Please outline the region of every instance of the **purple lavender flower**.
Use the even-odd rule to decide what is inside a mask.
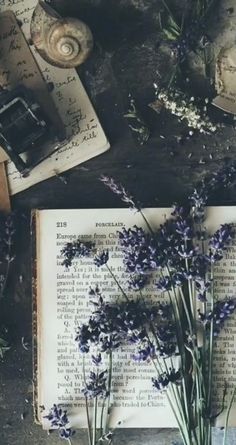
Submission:
[[[170,277],[168,276],[164,276],[166,277],[161,277],[156,284],[157,289],[163,292],[168,291],[172,289],[172,281]]]
[[[63,249],[62,248],[61,253],[64,258],[62,265],[65,265],[67,268],[71,266],[74,258],[80,258],[89,256],[92,254],[94,247],[94,243],[90,242],[81,242],[78,238],[78,240],[72,243],[67,243]]]
[[[113,178],[103,175],[100,178],[101,182],[103,182],[111,191],[119,196],[120,196],[121,200],[130,206],[131,209],[138,210],[139,212],[140,208],[134,200],[133,196],[131,196],[121,184],[117,184]]]
[[[226,320],[232,315],[236,308],[236,299],[226,299],[221,301],[217,301],[214,305],[213,311],[211,311],[205,314],[200,311],[201,310],[198,311],[199,317],[199,319],[207,329],[210,327],[210,324],[213,319],[214,335],[216,336],[218,335],[223,327]]]
[[[73,431],[71,427],[69,427],[69,422],[66,409],[63,412],[62,408],[54,404],[50,411],[48,415],[44,416],[44,418],[49,420],[51,424],[51,428],[54,429],[58,429],[60,438],[63,439],[68,439],[73,436],[75,432]]]
[[[78,343],[80,352],[84,353],[88,353],[90,349],[89,343],[91,338],[91,332],[88,325],[83,324],[80,328],[75,339]]]
[[[109,258],[109,252],[108,250],[104,250],[102,251],[97,253],[94,258],[94,264],[98,267],[100,267],[104,265],[108,262]]]
[[[196,280],[195,278],[195,285],[197,292],[197,299],[202,302],[206,302],[207,300],[207,292],[210,288],[211,284],[211,281],[197,278]]]
[[[188,241],[192,239],[193,235],[193,229],[191,225],[187,219],[178,219],[176,222],[176,233],[178,233],[184,241]]]
[[[104,399],[108,396],[108,393],[106,385],[107,385],[107,370],[106,370],[99,373],[96,373],[91,371],[89,377],[89,378],[84,389],[82,389],[82,392],[86,398],[91,399],[98,397]]]
[[[181,377],[181,373],[179,370],[177,371],[173,368],[171,368],[168,373],[166,372],[160,374],[158,378],[152,378],[153,385],[158,391],[162,391],[166,389],[170,383],[180,384]]]
[[[143,289],[147,283],[148,279],[146,275],[139,275],[131,277],[129,281],[128,282],[128,286],[129,290],[139,291]]]
[[[191,207],[191,213],[194,219],[198,223],[202,223],[204,219],[205,211],[205,207],[209,197],[212,193],[223,187],[228,188],[232,186],[235,182],[236,178],[236,163],[231,163],[231,164],[220,169],[215,173],[209,175],[203,180],[202,180],[198,186],[194,191],[192,195],[190,195],[188,199]]]
[[[231,241],[234,235],[234,228],[233,224],[223,224],[212,236],[209,241],[210,250],[208,255],[207,256],[208,260],[212,263],[219,261],[223,258],[223,252],[227,247]]]
[[[183,259],[191,259],[195,256],[198,250],[197,248],[189,247],[186,246],[182,244],[182,245],[176,248],[178,255]]]
[[[158,251],[158,246],[157,242],[150,234],[146,234],[143,229],[135,226],[131,229],[127,229],[123,228],[121,232],[118,232],[119,242],[122,248],[124,255],[124,263],[127,271],[131,273],[140,274],[144,274],[150,271],[157,269],[160,265],[161,258],[160,255],[161,251]]]
[[[150,359],[155,357],[156,355],[155,351],[155,347],[152,342],[148,342],[144,347],[139,348],[137,352],[132,356],[135,362],[144,362],[149,360]]]
[[[92,362],[95,366],[99,366],[102,362],[102,360],[101,353],[97,354],[96,356],[94,355],[92,355]]]
[[[96,346],[100,352],[107,352],[118,349],[121,346],[127,344],[136,344],[139,350],[145,349],[150,343],[148,333],[150,329],[150,321],[153,325],[153,327],[159,339],[160,347],[157,352],[163,356],[168,356],[175,353],[176,347],[176,338],[172,331],[172,312],[169,304],[158,304],[149,308],[145,306],[139,301],[131,301],[113,304],[105,302],[101,295],[100,295],[97,301],[93,302],[94,310],[89,318],[87,324],[82,325],[78,330],[76,339],[81,352],[85,353],[89,352],[91,344]]]

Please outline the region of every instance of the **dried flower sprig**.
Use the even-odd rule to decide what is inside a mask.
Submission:
[[[75,434],[75,431],[70,427],[70,423],[67,415],[67,411],[62,409],[61,407],[55,404],[54,404],[47,415],[43,417],[48,420],[50,423],[50,428],[53,430],[58,430],[59,436],[61,439],[65,439],[66,440],[71,444],[70,438]]]
[[[154,388],[160,391],[164,390],[172,409],[182,437],[184,445],[211,445],[212,393],[212,368],[214,345],[226,322],[234,313],[236,309],[235,297],[218,300],[214,294],[214,268],[222,259],[235,234],[233,224],[224,224],[210,236],[203,226],[205,215],[205,206],[210,195],[219,185],[232,186],[236,177],[236,169],[234,164],[226,167],[204,179],[189,197],[187,207],[175,206],[170,218],[153,231],[144,216],[148,232],[142,227],[123,228],[118,234],[119,242],[124,254],[124,266],[130,275],[128,292],[135,291],[135,299],[120,286],[109,265],[109,255],[106,250],[98,253],[95,263],[98,267],[105,264],[121,291],[121,299],[115,302],[106,301],[98,286],[89,291],[92,308],[92,312],[86,323],[79,327],[76,339],[80,352],[87,355],[92,354],[91,363],[96,369],[90,372],[84,391],[85,398],[94,400],[95,432],[97,423],[97,400],[100,396],[105,402],[109,413],[110,401],[113,353],[126,345],[133,348],[132,355],[134,362],[148,363],[154,368],[155,376],[152,380]],[[155,272],[157,300],[151,304],[146,301],[142,290]],[[121,197],[130,195],[112,180],[112,189]],[[108,371],[101,371],[97,368],[101,365],[103,354],[109,357]],[[99,441],[103,441],[109,430],[103,421]],[[92,433],[90,445],[97,445],[97,433]],[[166,294],[168,303],[164,304],[157,301]]]
[[[140,207],[136,201],[135,203],[134,197],[126,191],[126,189],[121,185],[116,182],[113,178],[103,175],[100,176],[100,181],[104,184],[114,193],[119,196],[122,201],[129,205],[130,208],[139,211]]]
[[[61,253],[64,258],[62,264],[63,265],[68,268],[69,267],[70,267],[74,258],[81,258],[86,256],[90,256],[92,254],[94,247],[94,243],[90,242],[82,242],[79,240],[75,240],[77,241],[71,242],[66,244],[61,251]]]
[[[160,12],[159,17],[160,27],[163,34],[163,40],[169,43],[174,62],[174,68],[169,81],[169,86],[172,86],[184,63],[188,58],[189,54],[192,52],[203,54],[203,59],[205,63],[205,71],[207,74],[208,68],[207,48],[212,44],[207,32],[207,20],[210,12],[213,10],[217,0],[200,0],[191,3],[191,7],[185,8],[181,15],[177,14],[173,14],[166,0],[161,0],[164,8],[164,13]]]
[[[141,115],[137,108],[134,98],[131,96],[129,96],[129,106],[127,111],[124,115],[124,116],[127,120],[128,124],[129,127],[136,137],[139,144],[141,145],[145,144],[148,140],[150,136],[150,130]]]
[[[206,112],[207,110],[206,105],[201,109],[196,105],[194,97],[189,98],[186,94],[179,90],[170,89],[172,90],[157,91],[157,98],[165,108],[173,114],[173,115],[177,116],[180,121],[185,121],[190,128],[201,133],[206,134],[215,133],[217,129],[218,124],[213,124],[210,120]]]

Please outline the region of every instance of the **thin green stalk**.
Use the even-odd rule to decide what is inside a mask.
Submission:
[[[179,292],[183,305],[187,320],[190,332],[190,335],[193,335],[193,331],[190,317],[188,309],[183,292],[182,288],[179,288]]]
[[[181,420],[178,419],[178,426],[180,422],[182,426],[186,431],[187,436],[189,439],[189,425],[188,421],[186,417],[186,413],[187,412],[188,414],[188,406],[186,406],[186,411],[184,411],[184,407],[181,403],[181,399],[178,391],[177,391],[175,386],[171,384],[170,389],[171,387],[172,396],[174,399],[174,401],[172,401],[169,396],[168,402],[170,403],[170,400],[172,404],[171,408],[174,413],[174,403],[174,402],[179,414],[181,418]],[[156,358],[160,371],[155,364],[154,359],[152,359],[152,362],[159,376],[161,371],[161,373],[163,373],[163,369],[159,359],[157,358]],[[163,364],[165,368],[165,372],[168,373],[168,368],[165,360],[164,359]],[[159,345],[159,341],[155,334],[155,330],[154,332],[152,332],[157,343],[157,345]],[[175,412],[174,414],[177,422],[177,415]],[[185,443],[188,445],[187,442]]]
[[[113,364],[113,360],[112,351],[110,351],[109,358],[109,366],[108,383],[108,390],[107,407],[107,414],[106,423],[106,427],[108,430],[109,422],[109,418],[110,400],[111,388],[112,382],[112,378]]]
[[[208,396],[207,401],[208,413],[210,414],[211,405],[212,393],[212,375],[213,355],[213,349],[214,329],[214,322],[213,317],[210,323],[210,334],[209,343],[209,347],[208,374]],[[211,309],[209,310],[213,311],[214,309],[214,283],[211,287]],[[213,284],[213,266],[211,266],[211,281]]]
[[[125,298],[128,302],[129,300],[127,294],[125,293],[119,282],[109,266],[108,265],[107,263],[106,266],[106,267],[112,277],[117,285],[122,294]]]
[[[236,391],[236,387],[234,387],[231,398],[229,404],[228,408],[227,409],[225,421],[224,434],[223,441],[223,445],[226,445],[227,433],[229,418],[230,413],[234,399],[234,398]]]
[[[186,379],[186,368],[185,370],[186,363],[185,358],[184,341],[182,327],[180,322],[181,318],[181,317],[178,298],[174,287],[172,287],[172,291],[174,296],[175,303],[173,304],[171,294],[168,290],[168,293],[169,297],[172,304],[173,305],[174,313],[175,322],[177,327],[177,331],[176,334],[179,351],[181,359],[181,368],[183,376],[183,391],[184,403],[183,407],[185,408],[185,414],[186,422],[189,426],[190,417],[189,419],[189,405],[187,396]],[[167,266],[167,271],[170,277],[171,277],[171,273],[168,267]]]
[[[101,412],[100,425],[100,435],[102,438],[103,434],[103,422],[105,407],[106,403],[106,399],[104,398],[103,400]]]
[[[96,445],[96,435],[97,431],[96,433],[97,427],[97,411],[98,403],[98,399],[99,398],[95,397],[94,405],[93,422],[93,438],[92,445]]]
[[[187,429],[184,433],[183,424],[179,418],[175,409],[173,401],[172,401],[170,396],[168,393],[168,389],[166,393],[166,394],[168,402],[170,406],[174,416],[179,429],[181,435],[184,442],[184,445],[191,445],[191,442],[189,442],[188,432]],[[153,366],[154,366],[158,376],[160,375],[160,371],[159,370],[153,359],[152,360]],[[161,372],[163,372],[162,369]],[[184,435],[188,434],[187,435],[187,436]],[[178,409],[178,406],[177,407]]]
[[[85,401],[86,413],[87,425],[88,437],[89,445],[92,445],[92,439],[91,428],[89,412],[88,403],[87,397],[85,395]],[[86,381],[85,368],[85,364],[84,355],[83,358],[83,373],[84,383],[86,387]]]
[[[144,221],[147,226],[148,229],[152,235],[154,235],[154,231],[151,226],[145,215],[142,210],[141,208],[139,211]]]
[[[165,0],[161,0],[162,3],[164,7],[172,19],[175,23],[175,24],[178,28],[179,26],[176,21],[173,14],[172,13],[168,5]]]

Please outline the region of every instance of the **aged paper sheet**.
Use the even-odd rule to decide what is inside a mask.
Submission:
[[[70,240],[78,236],[86,236],[86,239],[94,240],[98,246],[102,248],[106,247],[111,251],[109,264],[121,282],[126,283],[128,276],[124,273],[120,252],[117,246],[117,230],[125,225],[129,226],[133,224],[139,225],[143,223],[140,214],[134,214],[129,209],[94,210],[39,211],[37,228],[38,240],[37,248],[38,288],[38,317],[39,323],[38,330],[39,345],[38,406],[43,405],[48,408],[54,403],[59,403],[67,407],[68,411],[72,413],[73,423],[79,427],[86,427],[84,400],[81,390],[84,385],[82,369],[82,357],[74,340],[77,326],[88,319],[91,308],[89,304],[88,290],[90,286],[99,285],[105,296],[113,300],[120,296],[120,292],[105,267],[100,269],[96,268],[91,259],[76,261],[71,269],[67,270],[61,264],[60,249]],[[114,380],[114,396],[112,402],[113,406],[110,421],[114,428],[121,421],[120,427],[173,427],[175,421],[164,396],[153,389],[151,379],[155,374],[155,370],[152,365],[143,363],[135,365],[132,358],[132,348],[127,348],[117,352],[113,360]],[[151,217],[154,225],[164,221],[166,209],[159,209],[151,213],[147,210],[147,215]],[[153,287],[151,283],[147,292],[150,298],[153,294]],[[46,260],[50,252],[50,261]]]
[[[216,79],[215,77],[216,88],[218,95],[213,101],[212,103],[219,108],[229,113],[236,114],[236,46],[228,48],[222,48],[218,56],[216,64]]]
[[[66,70],[53,67],[45,62],[36,52],[31,46],[34,55],[46,82],[53,84],[54,88],[50,93],[57,108],[62,120],[65,124],[68,140],[60,149],[60,150],[34,169],[28,178],[22,178],[15,168],[13,163],[9,162],[7,166],[7,170],[10,192],[11,194],[15,194],[31,186],[56,174],[71,168],[103,152],[109,148],[109,144],[104,133],[93,108],[75,69]],[[37,3],[37,0],[1,0],[1,12],[10,10],[14,12],[16,17],[22,24],[22,29],[26,38],[29,39],[30,35],[29,29],[32,13]],[[15,51],[18,44],[17,36],[14,36],[14,26],[11,30],[12,36],[9,49],[10,56]],[[19,66],[22,71],[22,75],[30,76],[33,83],[34,72],[28,72],[27,66],[24,73],[24,59]],[[0,79],[3,74],[4,66],[0,64]]]

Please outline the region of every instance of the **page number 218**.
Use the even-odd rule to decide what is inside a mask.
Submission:
[[[67,222],[57,222],[56,224],[57,228],[66,228],[67,226]]]

